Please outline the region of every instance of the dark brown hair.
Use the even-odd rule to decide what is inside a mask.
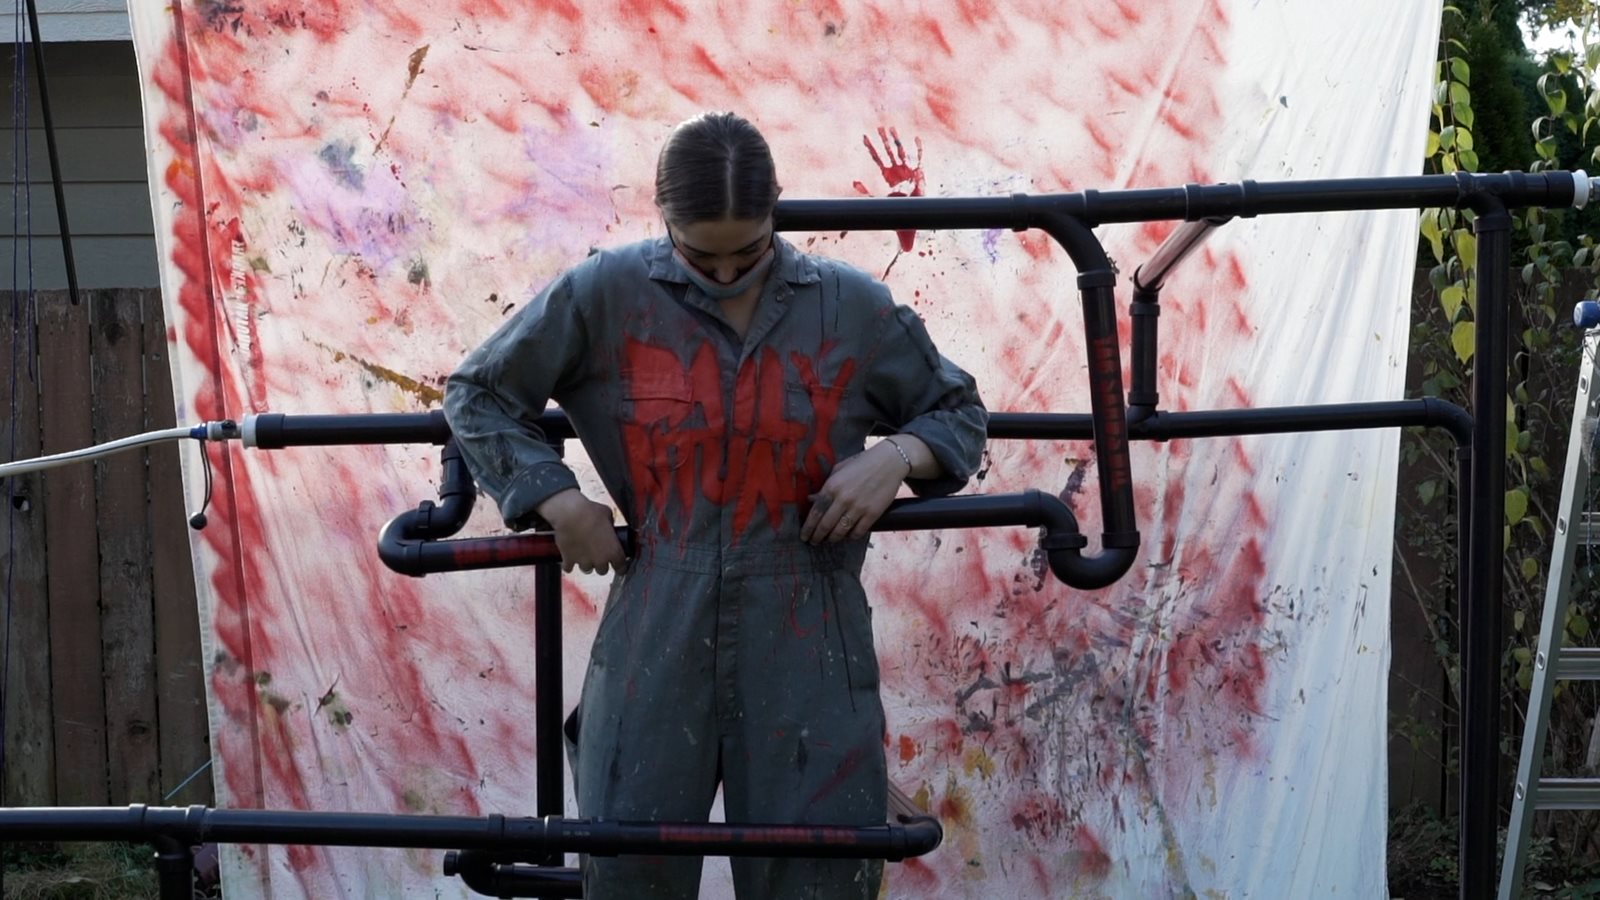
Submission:
[[[707,112],[679,124],[668,137],[658,159],[656,178],[656,203],[667,220],[677,226],[724,219],[763,219],[773,211],[779,192],[773,160],[766,140],[750,121],[730,112]]]

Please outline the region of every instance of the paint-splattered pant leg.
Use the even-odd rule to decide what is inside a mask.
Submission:
[[[717,704],[723,731],[724,806],[729,821],[880,826],[886,822],[886,773],[883,743],[884,725],[869,608],[858,578],[860,546],[838,546],[814,549],[799,545],[781,553],[731,554],[726,558],[719,621]],[[779,858],[761,859],[733,859],[735,888],[740,900],[876,900],[882,873],[881,860]]]
[[[721,768],[729,821],[864,825],[882,825],[886,819],[884,727],[868,607],[857,578],[862,547],[812,548],[790,542],[778,547],[768,543],[732,551],[693,546],[644,553],[614,590],[595,641],[583,696],[577,772],[580,813],[591,817],[657,821],[704,821]],[[874,861],[792,859],[734,860],[736,890],[743,900],[876,897],[882,864]],[[697,891],[701,860],[664,857],[589,858],[585,873],[585,897],[693,898]]]
[[[706,821],[715,795],[718,759],[712,697],[717,565],[714,554],[688,552],[671,570],[637,558],[614,586],[595,639],[583,689],[575,776],[581,816],[636,821]],[[636,856],[590,857],[585,864],[584,895],[589,900],[697,898],[702,862],[698,857]]]

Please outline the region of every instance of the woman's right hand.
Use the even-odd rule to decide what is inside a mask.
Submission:
[[[614,530],[613,515],[610,506],[592,501],[575,487],[553,495],[538,506],[536,513],[552,526],[557,546],[561,553],[563,571],[570,573],[574,567],[585,573],[608,574],[613,567],[620,573],[626,566],[625,551]]]

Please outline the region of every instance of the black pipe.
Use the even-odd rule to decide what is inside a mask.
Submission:
[[[405,574],[420,575],[428,571],[420,560],[422,541],[439,542],[457,533],[466,524],[475,505],[477,490],[460,450],[452,439],[447,440],[441,454],[440,502],[424,501],[416,508],[394,517],[381,530],[378,546],[379,556],[392,570]]]
[[[906,498],[894,500],[873,527],[873,532],[883,532],[1015,526],[1044,527],[1054,530],[1077,531],[1077,523],[1069,508],[1057,497],[1033,490],[1018,493],[957,495],[941,498]]]
[[[380,560],[395,573],[417,577],[437,573],[544,564],[560,560],[560,552],[551,532],[527,532],[518,534],[444,540],[429,538],[413,533],[410,527],[418,511],[408,511],[393,518],[381,530],[377,546]],[[634,547],[631,529],[625,526],[615,526],[616,536],[631,557]]]
[[[541,532],[442,541],[459,530],[471,509],[472,485],[457,451],[446,445],[446,474],[441,480],[442,506],[424,502],[418,509],[401,514],[385,525],[378,540],[379,557],[392,571],[410,575],[546,563],[560,558],[552,534]],[[1473,435],[1472,419],[1461,407],[1433,398],[1411,400],[1256,409],[1155,413],[1128,428],[1133,439],[1162,440],[1273,433],[1417,426],[1444,427],[1462,448]],[[1114,568],[1083,560],[1081,537],[1068,509],[1063,520],[1048,499],[1035,501],[1036,491],[1022,494],[966,495],[940,499],[897,501],[875,526],[878,531],[1010,525],[1049,526],[1048,541],[1040,544],[1049,556],[1052,572],[1072,586],[1090,590],[1105,586]],[[1081,414],[994,413],[988,423],[991,438],[1086,439],[1095,435],[1092,416]],[[554,431],[566,426],[557,413],[547,413],[540,421]],[[618,539],[632,554],[632,532],[626,526],[617,528]],[[1459,500],[1465,507],[1470,501],[1463,490]]]
[[[0,840],[46,840],[151,842],[174,840],[190,845],[206,843],[476,849],[515,854],[584,853],[595,855],[642,854],[654,855],[792,857],[901,860],[930,852],[942,841],[942,829],[935,819],[922,817],[879,826],[624,822],[605,820],[491,816],[482,817],[273,810],[222,810],[203,807],[150,807],[138,804],[127,807],[0,808]]]
[[[563,688],[561,603],[562,599],[562,570],[558,560],[537,564],[534,568],[534,594],[535,616],[534,626],[535,670],[535,811],[538,816],[561,816],[564,811],[562,708]],[[540,861],[548,864],[561,862],[559,857]]]
[[[1476,324],[1472,392],[1476,427],[1472,441],[1471,520],[1468,541],[1470,564],[1468,604],[1461,612],[1462,712],[1460,883],[1462,898],[1492,896],[1496,882],[1499,769],[1500,598],[1502,585],[1508,343],[1509,255],[1511,217],[1497,199],[1476,197],[1474,231],[1478,237]]]
[[[460,877],[469,888],[478,893],[497,898],[526,897],[559,898],[581,898],[583,894],[582,873],[573,867],[529,866],[498,861],[492,853],[471,850],[446,853],[443,870],[446,876]]]
[[[1471,440],[1457,446],[1457,477],[1456,504],[1457,510],[1456,537],[1457,563],[1456,567],[1458,610],[1456,633],[1445,636],[1446,641],[1457,642],[1461,640],[1466,610],[1471,608],[1473,595],[1471,585],[1472,570],[1469,537],[1472,531],[1473,450]],[[1454,698],[1459,709],[1462,701],[1466,671],[1463,664],[1454,693]],[[1461,723],[1446,720],[1443,751],[1447,754],[1451,751],[1448,742],[1451,736],[1450,728],[1460,729]],[[1444,810],[1449,787],[1447,782],[1441,784],[1440,808]],[[1458,847],[1466,844],[1464,819],[1460,822]],[[1460,742],[1461,732],[1457,731],[1455,737]],[[1459,755],[1460,749],[1459,742],[1455,750]],[[1462,790],[1459,783],[1456,790]]]
[[[1276,408],[1177,412],[1160,412],[1133,429],[1134,438],[1175,439],[1339,430],[1353,430],[1420,425],[1443,428],[1458,442],[1470,442],[1472,419],[1459,406],[1433,398],[1411,400],[1365,402]]]
[[[1129,425],[1130,439],[1149,440],[1416,426],[1445,428],[1460,445],[1471,442],[1472,417],[1465,409],[1434,397],[1405,400],[1159,413],[1147,422]],[[290,446],[383,443],[445,444],[451,436],[440,412],[409,414],[290,415],[262,414],[284,420],[267,431],[274,444],[256,446],[265,450]],[[1093,418],[1088,413],[1031,413],[991,412],[986,435],[993,440],[1087,440],[1093,438]],[[542,413],[533,424],[548,436],[571,435],[571,425],[563,412],[556,408]],[[892,433],[886,428],[877,428],[875,434]]]
[[[261,449],[278,449],[293,446],[322,446],[356,444],[427,443],[443,445],[451,436],[444,412],[435,410],[424,413],[295,415],[268,413],[245,417],[243,428],[243,444]]]
[[[1158,382],[1159,288],[1144,288],[1136,284],[1129,310],[1131,325],[1131,381],[1128,393],[1128,415],[1130,427],[1142,422],[1155,413],[1159,400]]]
[[[811,825],[709,823],[664,823],[553,819],[525,820],[543,829],[540,839],[546,848],[598,856],[629,855],[710,856],[773,856],[846,859],[880,859],[895,862],[930,852],[942,841],[942,827],[933,817],[917,817],[894,824],[854,827]]]
[[[873,531],[898,531],[1021,525],[1041,528],[1039,547],[1044,552],[1050,571],[1066,585],[1083,590],[1096,590],[1113,584],[1126,570],[1118,571],[1102,557],[1086,559],[1081,552],[1087,543],[1071,510],[1059,497],[1034,490],[1019,493],[988,495],[962,495],[932,500],[914,499],[896,500],[874,526]]]
[[[1019,493],[987,495],[959,495],[943,498],[895,500],[873,527],[874,532],[970,527],[1020,526],[1041,528],[1040,548],[1045,551],[1051,572],[1069,586],[1085,590],[1103,588],[1121,576],[1100,559],[1085,559],[1081,551],[1087,544],[1069,507],[1057,497],[1034,490]],[[378,548],[380,559],[393,571],[414,577],[435,573],[535,564],[547,566],[561,558],[552,533],[538,532],[447,540],[427,539],[408,533],[408,523],[417,513],[412,511],[393,518],[380,533]],[[630,528],[616,526],[617,537],[632,556],[635,549]],[[558,732],[560,710],[556,710],[554,732]],[[559,760],[559,742],[553,746]]]
[[[1129,423],[1130,439],[1158,441],[1262,434],[1293,433],[1417,426],[1444,428],[1460,446],[1472,441],[1472,418],[1462,407],[1432,397],[1408,400],[1179,412],[1157,412],[1139,423]],[[1087,414],[1015,413],[996,412],[989,417],[988,438],[996,440],[1085,440],[1092,437],[1092,419]]]
[[[1068,584],[1082,588],[1101,587],[1116,581],[1134,565],[1140,540],[1134,508],[1133,483],[1114,292],[1115,272],[1103,248],[1085,223],[1068,215],[1041,215],[1035,224],[1055,239],[1067,251],[1079,273],[1077,282],[1082,298],[1096,456],[1103,527],[1100,555],[1087,558],[1074,548],[1066,557],[1069,573],[1057,571],[1052,558],[1052,570]]]
[[[506,861],[503,854],[474,850],[446,853],[443,870],[445,875],[460,877],[467,886],[478,893],[500,898],[537,896],[544,897],[575,898],[582,896],[582,872],[575,868],[552,866],[529,866]],[[928,817],[899,817],[898,822],[924,834],[919,840],[936,845],[942,841],[942,828],[935,819]]]
[[[155,851],[155,862],[157,873],[160,900],[194,900],[194,852],[191,844],[168,835],[163,834],[155,837],[151,842]]]
[[[407,532],[422,538],[444,538],[455,534],[466,524],[475,505],[477,490],[461,451],[453,439],[447,441],[441,453],[441,476],[438,505],[428,502],[420,503]]]
[[[27,10],[34,49],[34,63],[39,89],[40,108],[46,141],[47,156],[51,168],[53,189],[58,218],[64,265],[68,286],[70,302],[76,306],[80,301],[75,261],[64,194],[64,179],[61,169],[51,106],[49,101],[43,54],[43,45],[35,0],[27,0]],[[27,122],[21,124],[26,142]],[[16,48],[16,52],[25,52],[25,46]]]
[[[565,759],[562,713],[564,689],[562,659],[562,570],[558,556],[534,566],[535,638],[535,788],[535,814],[544,817],[558,817],[564,814],[563,763]],[[560,458],[565,457],[565,440],[548,438],[551,450]],[[546,865],[559,865],[562,861],[560,853],[537,861]],[[620,532],[618,538],[626,553],[632,546],[630,536]],[[465,484],[469,490],[475,488],[470,479]],[[544,434],[562,433],[554,428]]]
[[[1018,229],[1034,226],[1027,223],[1040,214],[1073,217],[1089,225],[1312,212],[1442,207],[1461,208],[1493,197],[1510,206],[1566,207],[1574,201],[1575,175],[1569,171],[1527,173],[1430,175],[1202,185],[1149,189],[1003,197],[897,197],[818,200],[779,200],[774,216],[778,231]]]

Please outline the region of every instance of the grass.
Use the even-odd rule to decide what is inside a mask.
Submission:
[[[159,894],[151,849],[146,845],[111,843],[16,843],[3,846],[3,900],[158,900]]]

